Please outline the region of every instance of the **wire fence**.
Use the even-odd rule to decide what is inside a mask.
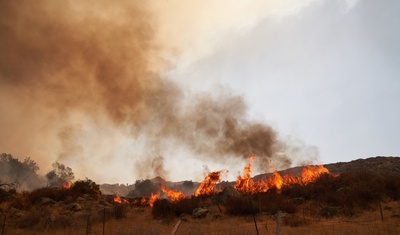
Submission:
[[[195,219],[184,221],[178,220],[165,223],[155,220],[150,220],[146,222],[139,222],[134,219],[130,220],[119,220],[107,218],[105,211],[104,213],[95,215],[91,213],[83,215],[73,225],[69,225],[62,228],[54,229],[50,227],[39,231],[28,230],[30,234],[91,234],[118,234],[122,235],[137,234],[152,234],[156,235],[161,234],[207,234],[211,235],[228,234],[264,234],[268,235],[277,234],[324,234],[328,235],[349,234],[372,234],[376,235],[385,234],[400,234],[400,218],[384,218],[379,215],[383,214],[376,213],[375,218],[346,220],[342,218],[328,219],[310,219],[307,224],[296,227],[292,227],[288,225],[282,224],[279,214],[273,218],[269,217],[255,216],[253,221],[251,217],[238,217],[236,221],[225,224],[223,219],[207,220]],[[0,219],[1,235],[12,234],[25,234],[23,230],[15,230],[13,224],[8,222],[8,217],[4,214]]]

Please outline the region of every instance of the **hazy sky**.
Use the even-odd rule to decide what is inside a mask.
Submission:
[[[248,161],[246,157],[252,152],[257,152],[254,174],[270,171],[272,164],[279,169],[309,163],[317,164],[351,160],[382,155],[399,156],[400,124],[400,105],[400,0],[298,0],[207,1],[201,0],[127,1],[115,4],[104,1],[61,2],[41,1],[32,5],[25,2],[0,3],[0,14],[0,151],[22,158],[29,156],[39,163],[42,173],[47,172],[55,160],[71,167],[78,178],[88,177],[98,182],[131,183],[137,179],[150,178],[160,175],[168,180],[201,180],[207,170],[229,170],[228,180],[234,180]]]
[[[248,103],[253,117],[264,120],[276,128],[283,137],[295,139],[302,142],[307,146],[316,146],[319,151],[319,162],[324,163],[352,160],[380,155],[398,156],[400,149],[398,142],[400,138],[400,104],[400,19],[400,1],[383,1],[361,0],[357,1],[311,1],[296,11],[280,16],[268,15],[250,29],[229,34],[214,48],[212,52],[172,75],[190,84],[195,83],[194,87],[209,85],[222,84],[230,86],[234,91],[243,95]]]

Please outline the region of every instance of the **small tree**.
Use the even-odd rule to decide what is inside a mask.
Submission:
[[[73,181],[75,177],[73,172],[71,168],[66,166],[63,164],[56,161],[52,164],[53,170],[49,171],[46,175],[46,177],[48,180],[49,186],[54,187],[61,187],[62,183],[65,182],[71,182]]]
[[[40,178],[36,173],[39,169],[37,163],[29,157],[26,157],[22,162],[18,158],[14,158],[11,154],[2,153],[4,154],[0,154],[0,181],[9,184],[13,184],[16,186],[22,186],[22,188],[29,190],[42,186],[42,182]]]

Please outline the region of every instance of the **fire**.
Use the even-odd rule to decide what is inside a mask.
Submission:
[[[151,195],[148,201],[147,202],[150,207],[153,207],[154,203],[154,202],[160,198],[160,192],[159,192],[155,194],[151,193]]]
[[[171,202],[175,202],[185,198],[187,198],[187,197],[183,192],[171,190],[167,188],[163,185],[162,184],[161,189],[167,196],[168,197],[169,197]]]
[[[121,198],[119,194],[116,194],[113,200],[115,200],[113,201],[120,204],[125,203],[129,203],[128,200]]]
[[[62,184],[62,188],[65,189],[70,189],[72,185],[73,184],[69,182],[65,182],[65,180]]]
[[[302,180],[303,184],[310,182],[312,182],[319,178],[319,176],[325,173],[329,173],[329,170],[322,166],[309,166],[302,169]]]
[[[276,189],[279,193],[282,187],[297,184],[304,185],[315,181],[323,174],[330,174],[328,170],[322,166],[307,166],[303,168],[301,176],[295,176],[287,174],[283,176],[278,173],[274,167],[274,169],[272,174],[266,179],[255,182],[251,177],[252,167],[255,160],[255,153],[249,156],[249,161],[244,168],[244,174],[237,177],[236,183],[234,186],[240,193],[247,194],[251,194],[263,192],[266,192],[271,189]],[[161,182],[161,190],[155,194],[152,193],[149,199],[142,198],[139,203],[138,198],[135,204],[153,206],[156,200],[160,199],[161,191],[168,197],[171,202],[175,202],[189,197],[182,192],[169,189]],[[229,171],[217,171],[209,173],[204,179],[194,194],[194,196],[207,195],[215,193],[217,184],[221,181],[221,173],[226,173]],[[118,203],[123,203],[128,201],[122,198],[117,194],[113,200]],[[272,161],[270,165],[272,166]]]
[[[297,184],[307,184],[313,182],[319,178],[322,174],[327,173],[329,174],[329,170],[322,166],[308,166],[302,169],[302,174],[299,178],[291,175],[284,175],[283,177],[275,170],[269,178],[264,181],[255,182],[251,179],[252,163],[255,159],[255,155],[253,153],[250,157],[250,162],[244,167],[244,176],[238,176],[235,186],[234,186],[239,192],[247,194],[253,194],[259,192],[265,192],[269,190],[267,189],[276,188],[279,192],[283,186]]]
[[[224,171],[215,171],[217,172],[212,172],[207,175],[202,182],[198,189],[196,190],[195,195],[196,196],[202,195],[206,195],[214,193],[215,191],[216,184],[220,182],[222,180],[220,179],[221,173]]]
[[[254,183],[251,178],[252,164],[252,163],[255,159],[255,155],[253,153],[250,157],[250,162],[246,165],[244,169],[244,173],[243,177],[239,175],[236,182],[236,185],[234,186],[238,191],[243,192],[247,192],[251,191],[252,188],[254,188]]]

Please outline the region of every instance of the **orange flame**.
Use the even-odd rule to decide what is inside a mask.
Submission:
[[[222,180],[220,179],[221,173],[224,171],[215,171],[217,172],[212,172],[207,175],[204,179],[201,184],[198,188],[195,193],[195,196],[204,195],[208,195],[214,193],[215,191],[216,184],[220,182]]]
[[[317,180],[321,175],[325,173],[329,173],[329,170],[324,167],[320,165],[321,166],[308,166],[302,169],[302,180],[303,184]]]
[[[155,201],[159,199],[160,197],[160,192],[159,192],[155,194],[151,193],[151,195],[148,201],[149,202],[147,202],[150,207],[153,207]]]
[[[316,180],[323,174],[326,173],[330,174],[328,170],[322,166],[308,166],[302,169],[302,175],[299,177],[292,176],[290,175],[286,175],[283,177],[275,170],[267,180],[263,181],[255,182],[251,179],[252,163],[255,159],[255,155],[253,153],[250,157],[250,162],[244,167],[244,176],[238,176],[235,186],[234,186],[239,192],[247,194],[251,194],[259,192],[265,192],[269,190],[267,189],[276,188],[279,192],[282,187],[286,185],[299,184],[307,184]]]
[[[167,188],[163,185],[162,184],[161,189],[167,196],[168,197],[169,197],[171,202],[175,202],[185,198],[187,198],[187,197],[183,192],[179,191],[177,191],[171,190]]]
[[[65,182],[65,180],[62,184],[62,188],[65,189],[70,189],[72,185],[73,184],[69,182]]]
[[[128,200],[121,198],[119,194],[116,194],[113,200],[115,200],[113,201],[120,204],[125,203],[129,203]]]
[[[252,164],[252,163],[255,159],[255,155],[253,154],[248,158],[250,158],[250,162],[244,167],[244,173],[243,177],[239,175],[236,182],[236,185],[234,186],[238,191],[246,193],[250,191],[251,191],[252,188],[254,188],[254,183],[251,178]]]

